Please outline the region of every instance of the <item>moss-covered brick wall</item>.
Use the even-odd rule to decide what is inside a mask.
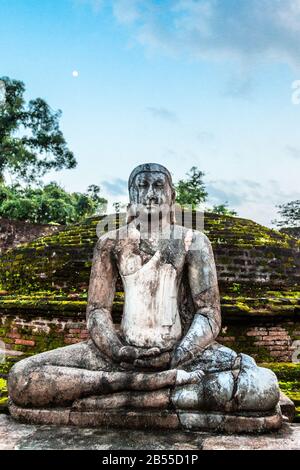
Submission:
[[[296,227],[287,227],[280,229],[280,232],[284,233],[290,236],[292,236],[298,239],[300,239],[300,226]]]
[[[234,284],[240,285],[241,289],[252,289],[256,287],[295,289],[300,283],[300,241],[279,232],[265,228],[251,221],[244,219],[207,214],[205,218],[205,231],[212,242],[215,254],[221,291],[225,292]],[[0,282],[2,289],[7,291],[11,294],[50,290],[50,291],[79,292],[87,291],[93,250],[97,238],[96,229],[99,219],[91,218],[80,224],[76,224],[69,226],[55,234],[41,238],[35,241],[7,251],[0,259]],[[120,224],[124,223],[126,217],[122,214]],[[114,216],[110,216],[110,220],[114,222]]]
[[[295,422],[300,422],[300,364],[290,363],[262,363],[261,365],[270,369],[277,375],[279,382],[280,387],[283,392],[294,402],[296,409]]]
[[[18,351],[27,354],[34,354],[70,344],[86,340],[88,336],[85,317],[86,300],[58,301],[44,300],[31,305],[29,310],[28,304],[18,306],[13,303],[7,304],[4,312],[0,305],[0,340],[6,344],[7,351]],[[277,319],[273,316],[266,319],[258,319],[248,315],[245,311],[238,321],[224,315],[222,329],[218,341],[223,344],[239,352],[247,353],[254,357],[258,362],[287,362],[293,360],[295,341],[300,341],[300,318],[296,320]],[[122,293],[116,298],[113,313],[116,328],[119,328],[123,304]]]
[[[223,323],[227,329],[220,341],[256,354],[259,349],[271,360],[290,360],[292,352],[291,345],[298,330],[297,322],[300,318],[300,242],[296,239],[245,219],[209,214],[205,215],[204,230],[212,242],[216,259],[221,297]],[[0,317],[2,330],[0,335],[11,348],[33,353],[85,339],[85,312],[93,249],[97,239],[96,228],[101,218],[89,218],[84,223],[67,226],[50,235],[6,251],[0,258]],[[120,279],[113,309],[115,323],[120,323],[124,298]],[[114,215],[109,216],[110,225],[117,227],[125,223],[125,214],[121,214],[118,221]],[[200,215],[188,213],[184,220],[189,228],[195,226],[195,217]],[[275,330],[273,335],[268,333],[273,328],[281,328],[281,322],[292,327],[284,327],[286,334]],[[252,329],[261,322],[266,323],[265,331]],[[181,219],[177,213],[177,221]]]
[[[6,219],[0,217],[0,253],[1,253],[10,248],[18,246],[22,243],[26,243],[32,241],[37,238],[44,236],[49,235],[63,229],[63,227],[58,225],[44,224],[36,224],[15,220]]]

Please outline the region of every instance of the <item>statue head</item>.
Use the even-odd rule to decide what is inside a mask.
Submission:
[[[174,223],[174,216],[175,190],[172,181],[171,173],[162,165],[153,163],[138,165],[132,172],[128,181],[130,205],[129,206],[129,221],[133,219],[137,214],[142,218],[146,216],[155,218],[159,216],[164,217],[170,216],[170,223]]]

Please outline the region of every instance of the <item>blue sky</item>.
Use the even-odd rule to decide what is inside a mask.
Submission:
[[[205,171],[210,204],[228,202],[240,215],[268,225],[276,215],[276,204],[300,198],[299,180],[300,168],[300,106],[292,102],[292,83],[300,78],[300,0],[0,0],[1,37],[0,74],[23,80],[27,86],[27,98],[44,97],[52,107],[63,111],[62,127],[68,142],[78,161],[78,169],[49,174],[44,181],[57,180],[68,190],[84,191],[89,184],[99,184],[110,201],[127,201],[126,182],[133,167],[139,163],[152,161],[165,164],[171,171],[176,182],[194,165]],[[79,72],[78,78],[71,75],[74,70]]]

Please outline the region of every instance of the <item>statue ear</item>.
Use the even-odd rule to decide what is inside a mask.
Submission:
[[[174,186],[172,189],[172,200],[173,204],[175,204],[176,196],[176,192]]]
[[[172,188],[172,203],[170,213],[170,221],[171,225],[174,225],[176,222],[176,192],[174,188]]]
[[[133,203],[129,203],[127,206],[127,224],[131,223],[136,217],[137,213],[136,209],[136,205]]]

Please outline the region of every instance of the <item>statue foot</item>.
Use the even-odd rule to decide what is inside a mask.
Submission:
[[[178,386],[199,383],[203,377],[205,373],[201,370],[196,370],[192,372],[187,372],[183,370],[177,370],[176,381],[175,385]]]

